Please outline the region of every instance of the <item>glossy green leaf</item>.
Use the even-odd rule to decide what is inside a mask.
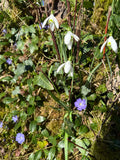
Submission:
[[[15,101],[16,100],[18,99],[16,98],[6,97],[3,99],[3,103],[8,104],[9,104]]]
[[[42,130],[41,134],[45,137],[49,137],[49,133],[47,129],[43,129],[45,130]]]
[[[21,110],[20,117],[24,122],[27,118],[27,114],[23,111],[22,112]]]
[[[36,116],[36,122],[40,123],[44,121],[46,118],[42,116],[38,116],[37,118]]]
[[[39,72],[39,75],[36,75],[33,80],[34,85],[37,85],[48,90],[53,90],[54,89],[52,84],[50,82],[42,72]]]
[[[97,96],[94,92],[94,94],[91,94],[88,98],[87,96],[87,100],[96,101],[94,100],[98,97]]]
[[[28,115],[32,115],[34,113],[35,107],[33,106],[29,107],[28,106],[27,113]]]
[[[49,152],[48,155],[47,160],[53,160],[54,157],[56,152],[56,148],[54,147],[52,147]]]
[[[36,123],[37,125],[36,121],[32,121],[29,126],[29,128],[30,132],[34,132],[36,129]]]
[[[40,150],[36,152],[35,155],[34,160],[40,160],[40,159],[42,155],[42,151]]]
[[[29,160],[34,160],[34,158],[35,154],[33,153],[29,156]]]
[[[55,146],[57,142],[56,141],[56,137],[54,136],[49,136],[48,140],[49,142],[50,143],[54,145]]]

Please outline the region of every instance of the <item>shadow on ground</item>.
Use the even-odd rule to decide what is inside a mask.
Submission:
[[[115,104],[114,108],[111,113],[109,118],[106,122],[101,129],[100,135],[96,140],[94,145],[94,149],[93,154],[96,159],[97,160],[120,160],[120,103],[116,105]]]

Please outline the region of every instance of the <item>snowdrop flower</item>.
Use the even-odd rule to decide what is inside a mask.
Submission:
[[[73,68],[71,62],[72,61],[68,61],[64,63],[59,66],[57,70],[57,73],[59,73],[62,68],[64,68],[64,72],[67,74],[69,74],[67,75],[73,77]]]
[[[72,31],[68,31],[64,38],[64,42],[67,46],[69,50],[71,50],[73,42],[73,38],[77,41],[79,41],[79,37],[71,32]]]
[[[44,28],[48,20],[48,23],[50,26],[51,31],[54,31],[55,25],[57,29],[59,28],[59,24],[56,18],[55,18],[53,14],[52,14],[47,18],[45,19],[42,25],[42,28]]]
[[[100,52],[102,52],[106,44],[107,44],[107,46],[111,47],[114,52],[117,53],[117,48],[118,50],[117,44],[115,40],[111,35],[103,44],[101,47]]]

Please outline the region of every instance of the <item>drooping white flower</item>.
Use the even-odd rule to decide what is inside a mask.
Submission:
[[[71,50],[73,42],[73,38],[77,41],[79,41],[79,37],[71,32],[72,31],[68,31],[64,38],[64,42],[67,46],[69,50]]]
[[[64,63],[59,66],[57,70],[57,73],[59,73],[62,68],[64,68],[64,72],[67,74],[69,74],[67,75],[73,77],[73,68],[71,62],[72,61],[68,61]]]
[[[111,47],[114,52],[115,52],[116,54],[118,49],[117,44],[115,40],[111,35],[103,44],[101,47],[100,52],[102,52],[106,44],[107,44],[107,46]]]
[[[48,22],[48,23],[50,26],[51,31],[54,31],[55,25],[57,29],[59,28],[59,24],[57,20],[52,13],[50,16],[45,19],[42,25],[42,28],[44,28],[47,22]]]

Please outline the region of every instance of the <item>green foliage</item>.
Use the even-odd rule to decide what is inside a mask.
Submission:
[[[0,36],[0,120],[0,145],[0,159],[12,159],[21,159],[37,160],[42,159],[51,160],[74,159],[77,157],[82,160],[89,160],[96,156],[94,152],[94,144],[97,137],[104,138],[104,132],[109,134],[110,139],[106,141],[107,137],[104,142],[113,144],[112,139],[117,148],[120,141],[115,139],[119,138],[119,126],[114,134],[109,133],[108,123],[114,127],[113,119],[115,119],[119,122],[117,118],[119,105],[119,94],[120,90],[119,75],[119,49],[115,55],[111,49],[106,52],[106,58],[103,62],[103,53],[100,53],[100,46],[102,45],[104,36],[102,33],[105,27],[106,21],[106,14],[108,10],[108,6],[112,4],[112,11],[109,23],[107,36],[110,33],[118,43],[120,40],[120,15],[119,6],[120,0],[110,0],[99,0],[95,1],[95,7],[92,1],[85,0],[82,5],[81,1],[69,0],[70,4],[71,22],[71,28],[67,14],[68,4],[65,0],[61,0],[63,7],[59,6],[55,11],[55,14],[59,22],[59,29],[55,28],[54,33],[50,31],[50,24],[53,20],[48,22],[43,29],[40,25],[47,18],[43,11],[47,12],[41,1],[37,1],[29,2],[21,0],[8,1],[7,8],[1,2],[0,17],[0,25],[1,29]],[[16,140],[17,133],[22,133],[25,137],[25,141],[20,145]],[[78,98],[85,100],[86,104],[78,103],[79,107],[87,105],[86,109],[77,108],[75,103]],[[65,36],[68,30],[72,32],[67,38],[67,42],[65,45]],[[60,9],[61,16],[56,15],[58,8]],[[71,51],[68,48],[68,43],[70,38]],[[58,68],[61,64],[63,68],[58,73]],[[116,117],[112,118],[112,114],[116,110]],[[65,65],[70,61],[70,66]],[[79,41],[75,40],[78,35]],[[14,120],[17,115],[17,121]],[[97,29],[93,30],[96,25]]]

